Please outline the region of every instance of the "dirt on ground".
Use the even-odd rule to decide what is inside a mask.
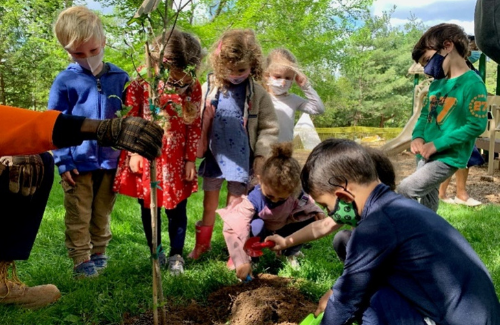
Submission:
[[[186,306],[167,306],[167,325],[184,325],[188,324],[211,325],[248,325],[252,324],[265,325],[275,324],[280,325],[298,325],[310,313],[315,310],[317,304],[305,298],[297,289],[290,286],[291,279],[268,274],[260,274],[252,281],[221,288],[209,296],[206,304],[202,305],[194,301]],[[127,319],[123,325],[148,325],[153,324],[153,314],[149,312],[140,316]]]
[[[316,308],[316,303],[309,300],[296,289],[290,286],[291,279],[261,273],[254,281],[222,288],[210,295],[206,304],[201,305],[195,301],[184,307],[174,306],[167,306],[168,325],[177,325],[193,324],[206,325],[248,325],[252,324],[265,325],[269,324],[290,325],[300,324],[303,319]],[[487,164],[479,167],[474,167],[470,169],[467,187],[469,195],[485,204],[489,203],[500,204],[500,170],[495,170],[493,177],[488,177]],[[390,158],[394,165],[397,177],[397,184],[404,178],[414,172],[416,167],[415,157],[409,153],[402,153]],[[123,325],[146,325],[153,324],[153,313],[147,313],[137,317],[127,318]],[[294,156],[303,164],[309,152],[297,151]],[[448,188],[448,197],[454,197],[456,188],[454,178]]]

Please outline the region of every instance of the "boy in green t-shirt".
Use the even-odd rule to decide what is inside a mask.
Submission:
[[[401,195],[414,199],[420,199],[420,203],[436,211],[439,205],[438,190],[439,185],[454,173],[459,168],[465,168],[471,154],[476,137],[484,131],[487,121],[487,109],[486,105],[487,95],[485,85],[479,76],[467,66],[466,59],[468,52],[469,43],[467,35],[459,25],[442,23],[428,29],[414,47],[412,54],[413,60],[424,66],[424,72],[434,78],[429,88],[429,92],[420,116],[416,124],[412,135],[411,150],[419,159],[416,171],[401,182],[397,190]]]

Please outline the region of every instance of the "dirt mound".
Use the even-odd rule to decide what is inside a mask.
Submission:
[[[291,279],[268,274],[261,274],[253,280],[247,283],[224,287],[213,293],[209,296],[206,304],[201,305],[194,301],[186,306],[167,306],[167,324],[174,325],[197,324],[202,325],[241,325],[256,324],[265,325],[269,324],[288,325],[298,324],[310,313],[315,310],[317,304],[306,299],[296,288],[290,287]],[[151,312],[125,320],[124,325],[146,325],[153,324],[153,317]]]

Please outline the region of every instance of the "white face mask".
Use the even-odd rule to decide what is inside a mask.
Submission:
[[[91,71],[93,75],[97,75],[100,71],[97,71],[97,70],[103,61],[104,51],[103,47],[101,50],[97,55],[91,57],[83,58],[73,58],[74,61],[84,68]]]
[[[274,95],[278,95],[276,96],[282,95],[288,92],[291,87],[292,83],[292,80],[280,79],[276,79],[272,77],[271,76],[268,80],[267,84],[270,88]]]

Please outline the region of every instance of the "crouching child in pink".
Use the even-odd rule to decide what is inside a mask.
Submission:
[[[224,222],[223,232],[230,255],[228,267],[236,269],[236,274],[239,279],[245,280],[252,273],[251,258],[244,252],[244,244],[250,237],[259,236],[262,240],[271,234],[278,234],[282,235],[290,234],[306,226],[315,220],[324,218],[323,212],[315,203],[312,198],[301,190],[300,183],[300,166],[296,159],[292,158],[292,143],[280,143],[273,146],[271,156],[266,160],[261,173],[258,177],[259,183],[248,195],[243,197],[226,208],[217,210]],[[293,267],[298,265],[296,258],[300,254],[301,244],[281,251]]]

